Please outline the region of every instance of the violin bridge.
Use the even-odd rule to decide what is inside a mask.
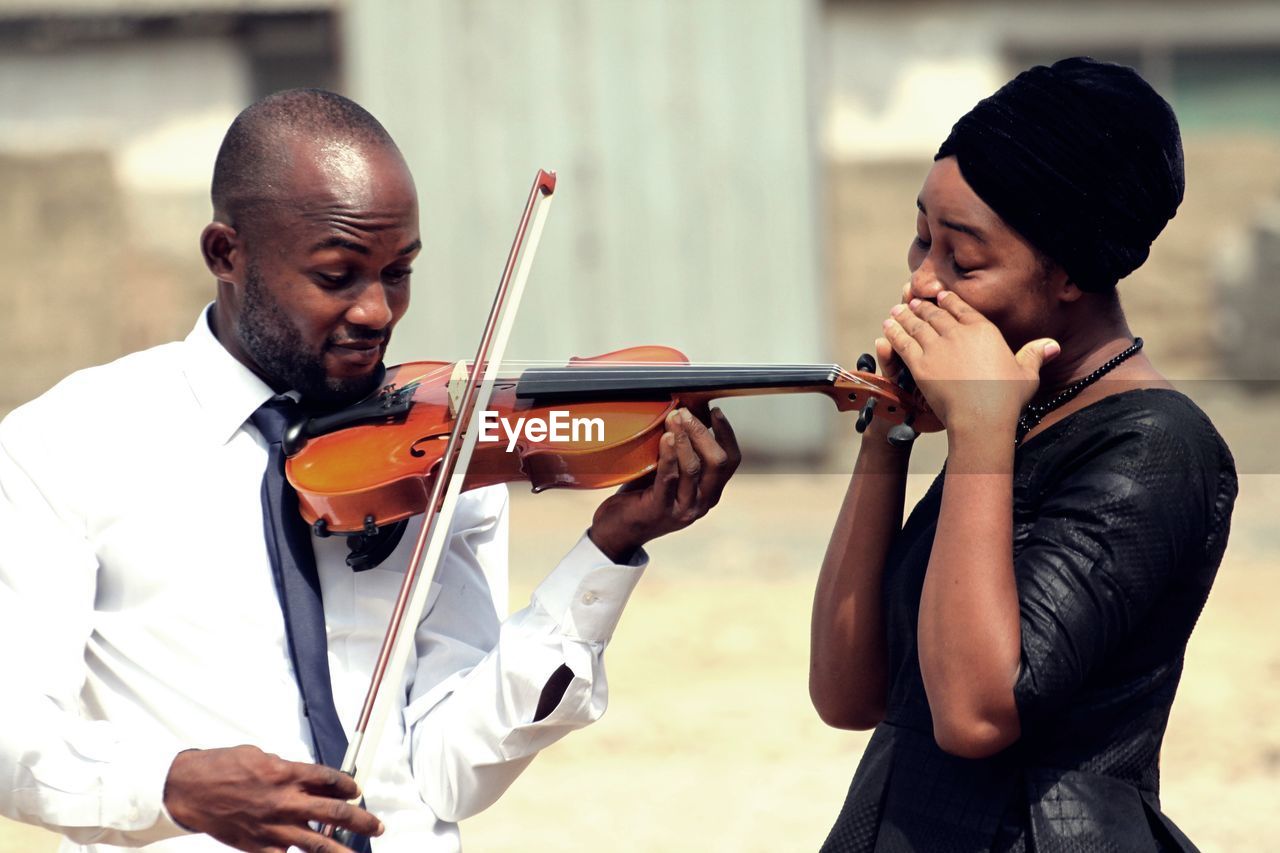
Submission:
[[[448,384],[449,412],[451,418],[458,418],[463,400],[465,389],[469,375],[466,361],[459,361],[454,364]]]

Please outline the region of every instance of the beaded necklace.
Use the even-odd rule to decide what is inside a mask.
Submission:
[[[1089,374],[1064,389],[1047,402],[1039,404],[1028,404],[1019,416],[1015,441],[1015,447],[1019,445],[1028,433],[1043,420],[1047,414],[1068,402],[1076,396],[1085,388],[1097,381],[1124,361],[1138,352],[1143,347],[1143,338],[1136,337],[1133,344]]]

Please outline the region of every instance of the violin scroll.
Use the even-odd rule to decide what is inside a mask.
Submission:
[[[908,370],[904,367],[898,375],[895,385],[899,392],[897,401],[903,410],[902,422],[893,425],[888,431],[887,440],[896,447],[903,448],[909,447],[920,434],[915,424],[918,414],[922,411],[927,412],[927,405],[920,396],[913,379]],[[873,396],[868,398],[862,407],[855,423],[855,429],[860,434],[864,432],[873,420],[880,398]],[[858,358],[856,366],[859,373],[875,376],[875,359],[868,353],[863,353]],[[913,401],[915,405],[904,405],[908,401]]]

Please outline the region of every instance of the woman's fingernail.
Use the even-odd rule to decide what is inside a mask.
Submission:
[[[919,307],[921,300],[917,298],[912,298],[908,304],[913,310]]]
[[[893,306],[890,311],[890,314],[896,317],[897,316],[906,309],[906,306],[900,304]]]
[[[950,295],[949,291],[944,290],[940,290],[937,296],[937,300],[940,302]]]

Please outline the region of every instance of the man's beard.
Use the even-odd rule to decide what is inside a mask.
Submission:
[[[265,285],[256,267],[251,262],[247,267],[244,295],[236,330],[242,346],[258,367],[277,383],[299,392],[304,403],[326,408],[336,408],[362,399],[377,387],[382,372],[378,369],[365,376],[346,378],[332,378],[328,376],[323,363],[323,351],[331,343],[327,340],[318,353],[309,351],[299,331]],[[371,338],[366,329],[348,330],[346,340]],[[386,334],[376,334],[377,338],[384,339]]]

